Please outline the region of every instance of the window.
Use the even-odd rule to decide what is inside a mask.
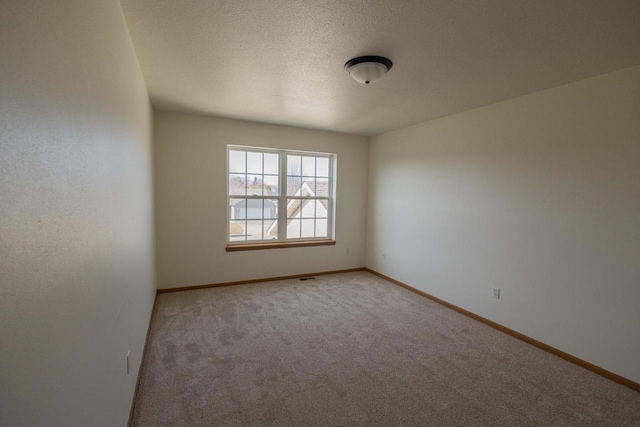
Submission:
[[[234,146],[228,146],[228,250],[239,250],[257,247],[264,247],[268,243],[274,243],[270,247],[298,245],[325,244],[333,244],[333,188],[335,155],[330,154],[302,152]]]

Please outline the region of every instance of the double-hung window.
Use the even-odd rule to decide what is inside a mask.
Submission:
[[[258,148],[229,145],[228,150],[228,188],[227,192],[228,212],[228,233],[227,250],[238,250],[269,247],[278,247],[333,244],[334,214],[334,185],[336,156],[332,154]]]

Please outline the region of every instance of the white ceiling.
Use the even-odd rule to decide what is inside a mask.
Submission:
[[[358,0],[120,0],[155,109],[199,113],[264,122],[371,135],[545,89],[640,63],[640,0]],[[368,86],[354,82],[343,68],[345,61],[360,55],[379,55],[389,57],[395,64],[386,76]]]

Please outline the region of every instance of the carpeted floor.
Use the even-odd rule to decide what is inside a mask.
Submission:
[[[640,393],[628,389],[365,272],[320,276],[308,281],[291,280],[159,294],[133,418],[133,426],[518,426],[531,425],[558,426],[580,425],[617,426],[627,425],[640,426]]]

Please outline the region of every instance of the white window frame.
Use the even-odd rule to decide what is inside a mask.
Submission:
[[[317,244],[335,244],[335,195],[337,154],[327,153],[235,145],[228,144],[226,154],[227,158],[226,177],[226,202],[227,208],[226,221],[227,251],[276,247],[311,246]],[[279,195],[231,195],[229,190],[231,173],[229,161],[230,157],[230,151],[245,151],[278,154],[279,158],[279,174],[278,179]],[[231,216],[230,199],[247,199],[247,213],[249,200],[253,199],[260,200],[278,199],[277,215],[278,233],[277,239],[258,240],[231,241],[230,230]],[[288,155],[301,156],[311,156],[319,158],[327,158],[329,166],[328,179],[328,196],[287,196],[287,161]],[[288,224],[287,220],[288,202],[293,199],[302,200],[327,200],[327,237],[311,237],[287,238],[287,232]]]

